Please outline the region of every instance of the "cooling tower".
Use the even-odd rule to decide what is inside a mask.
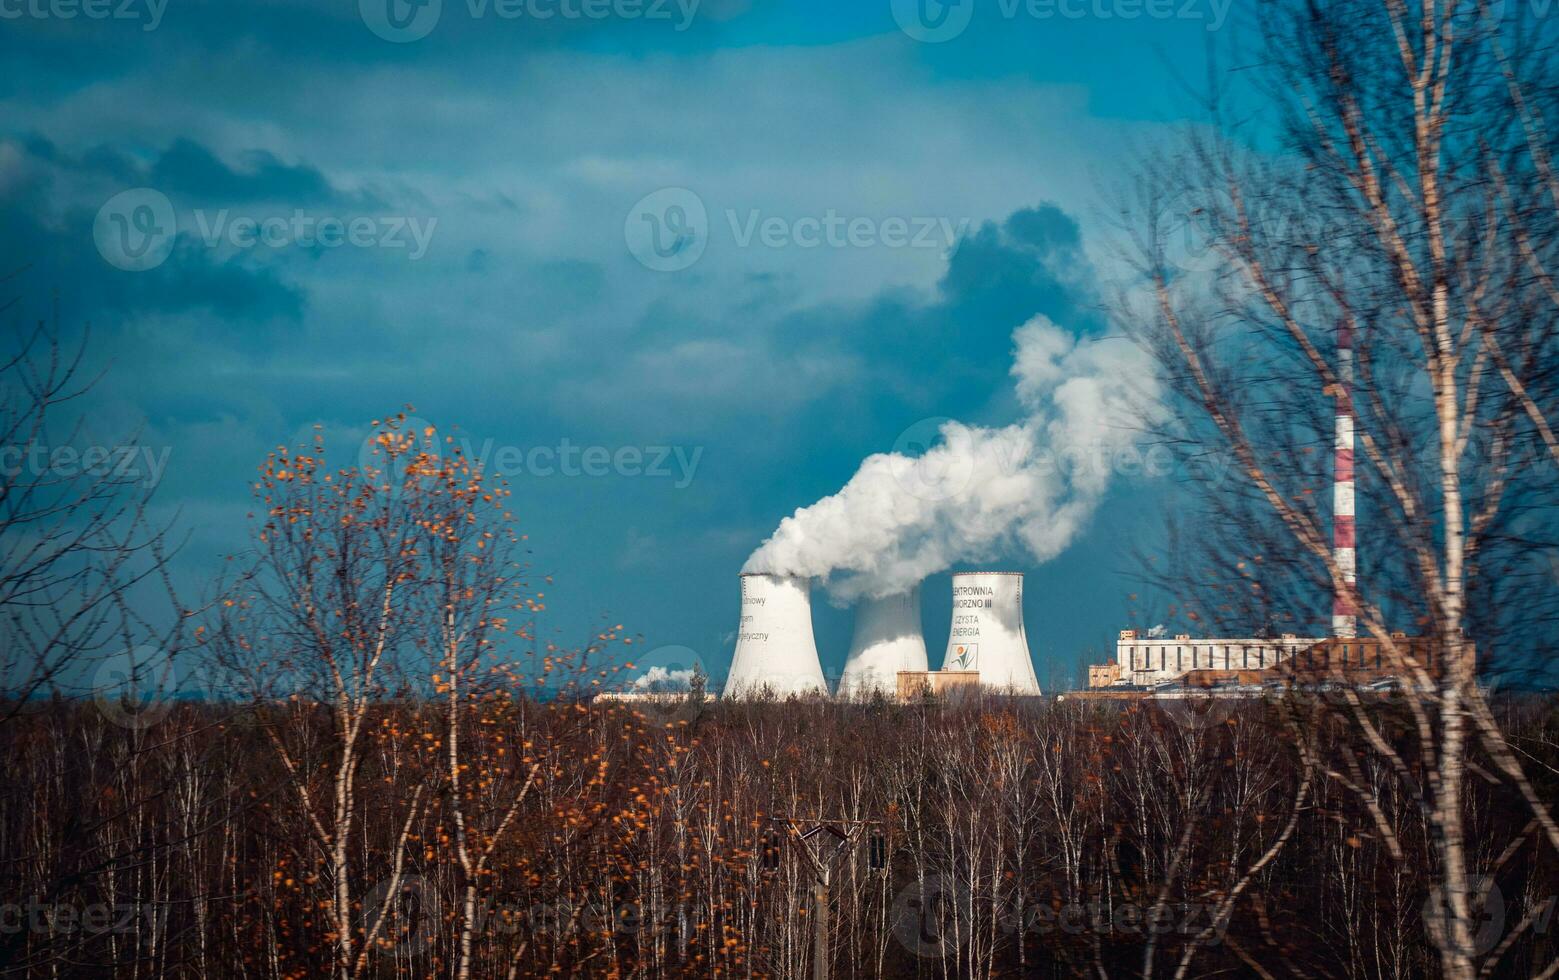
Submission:
[[[741,579],[741,617],[733,661],[724,690],[725,697],[744,697],[771,691],[776,695],[828,693],[813,635],[810,600],[810,581],[802,578],[761,574],[742,574]]]
[[[1023,622],[1021,573],[959,573],[952,578],[953,603],[951,632],[942,670],[977,670],[981,686],[1034,695],[1041,694],[1031,660]]]
[[[897,673],[902,670],[923,671],[928,670],[928,658],[921,627],[920,590],[918,585],[909,591],[877,599],[865,599],[857,606],[854,633],[839,687],[839,697],[864,697],[879,693],[892,697],[897,693]]]

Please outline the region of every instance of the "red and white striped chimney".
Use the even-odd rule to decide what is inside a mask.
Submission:
[[[1353,326],[1344,320],[1337,332],[1337,371],[1338,383],[1334,446],[1334,497],[1333,514],[1334,559],[1349,590],[1336,592],[1334,597],[1332,633],[1335,638],[1355,638],[1357,634],[1357,613],[1348,592],[1354,591],[1357,580],[1357,547],[1355,514],[1354,417],[1352,399],[1354,372]]]

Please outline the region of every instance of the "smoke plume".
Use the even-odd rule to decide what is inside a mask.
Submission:
[[[972,427],[954,420],[928,420],[901,437],[895,452],[870,455],[842,489],[784,519],[771,537],[748,560],[743,571],[819,578],[837,602],[898,593],[957,563],[980,563],[1022,555],[1040,564],[1058,555],[1085,527],[1126,454],[1134,453],[1133,436],[1145,415],[1156,412],[1158,391],[1147,355],[1124,339],[1080,339],[1039,315],[1014,331],[1015,357],[1011,372],[1025,419],[1003,428]]]

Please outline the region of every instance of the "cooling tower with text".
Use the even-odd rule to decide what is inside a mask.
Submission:
[[[798,577],[747,573],[741,575],[741,618],[733,660],[723,693],[727,697],[742,697],[770,693],[779,696],[828,693],[813,635],[810,599],[810,580]]]
[[[952,579],[953,605],[949,641],[942,669],[946,671],[976,670],[981,686],[1032,695],[1041,694],[1026,639],[1022,606],[1022,573],[958,573]]]
[[[928,658],[921,627],[919,585],[906,592],[875,599],[865,599],[857,606],[854,635],[839,686],[839,697],[868,697],[874,694],[893,695],[897,692],[897,672],[902,671],[927,671]]]

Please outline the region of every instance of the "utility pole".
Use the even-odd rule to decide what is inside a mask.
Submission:
[[[830,820],[786,817],[770,819],[785,826],[787,836],[804,856],[813,872],[814,928],[813,980],[828,980],[830,974],[829,935],[832,871],[839,859],[847,853],[868,828],[882,826],[876,821]],[[885,855],[885,849],[874,846],[872,852],[874,870],[880,852]]]

